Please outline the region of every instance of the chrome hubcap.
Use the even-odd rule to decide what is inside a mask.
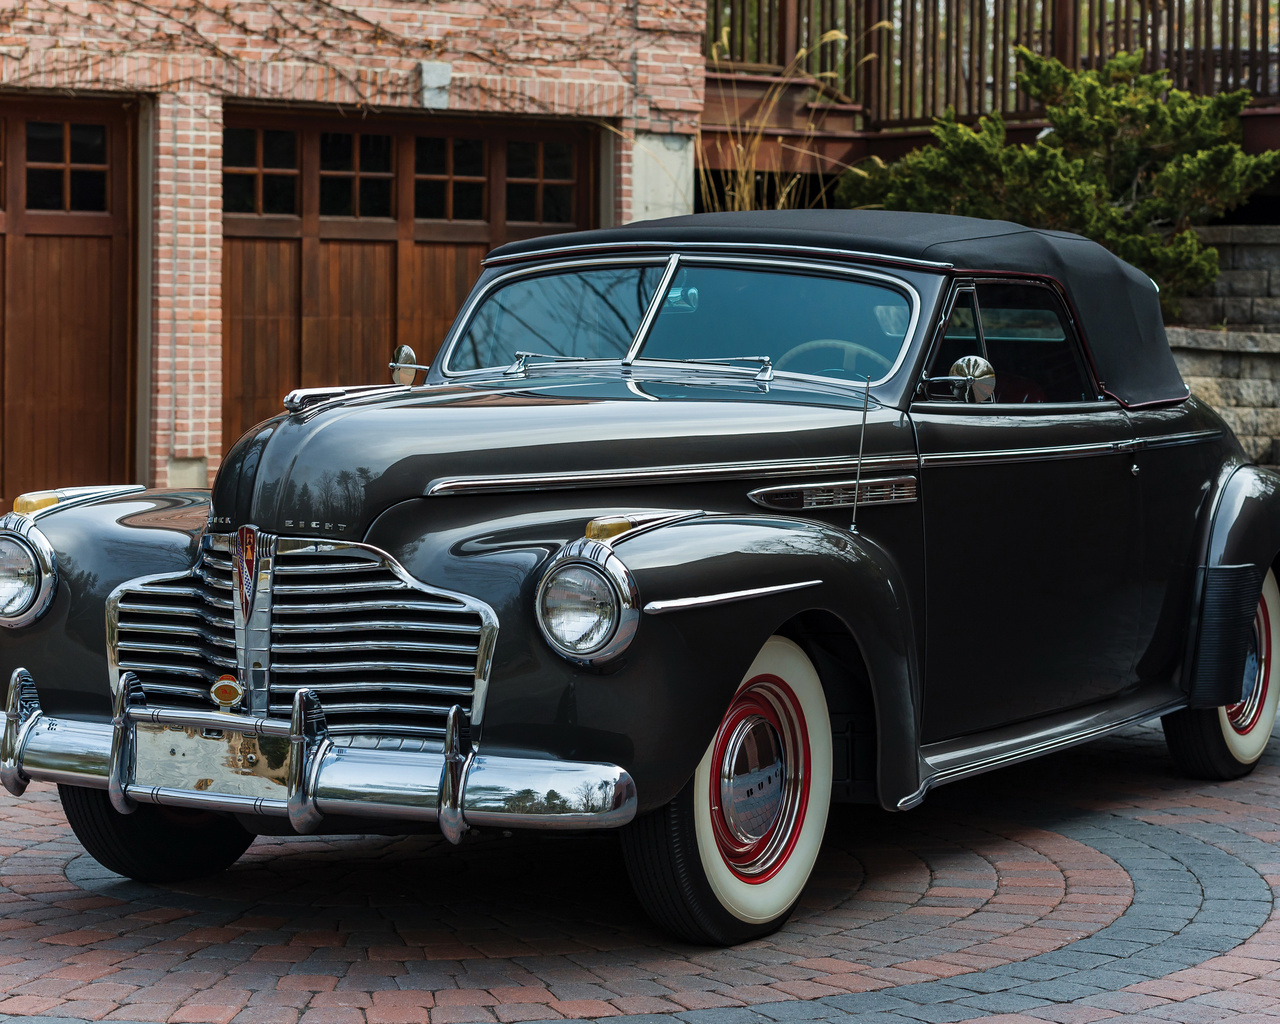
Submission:
[[[754,843],[768,835],[778,819],[784,803],[786,778],[781,737],[763,716],[751,715],[738,724],[725,746],[720,771],[720,805],[725,823],[734,838],[745,844]]]
[[[1249,733],[1258,722],[1269,687],[1269,625],[1266,620],[1266,609],[1260,605],[1254,624],[1242,681],[1243,700],[1226,708],[1227,719],[1234,730],[1241,735]]]

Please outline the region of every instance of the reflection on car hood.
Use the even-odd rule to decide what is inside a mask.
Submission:
[[[448,489],[450,481],[513,475],[623,473],[662,467],[856,458],[863,394],[857,389],[776,379],[765,390],[748,375],[686,374],[663,378],[557,371],[527,378],[449,384],[352,398],[273,419],[246,434],[226,456],[215,484],[213,514],[219,529],[250,523],[274,532],[360,539],[377,513],[400,501]],[[910,453],[910,433],[900,412],[878,407],[871,399],[866,454]]]

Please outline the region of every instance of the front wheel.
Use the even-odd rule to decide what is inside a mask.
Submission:
[[[657,923],[691,942],[729,946],[774,932],[788,919],[817,859],[828,816],[832,774],[831,729],[824,691],[816,670],[797,643],[774,635],[765,644],[745,676],[691,780],[670,803],[642,817],[623,830],[623,851],[630,877],[641,904]]]
[[[229,816],[203,811],[143,804],[130,814],[120,814],[111,804],[106,791],[59,784],[58,789],[62,807],[73,832],[90,855],[107,869],[140,882],[169,882],[202,877],[221,872],[237,861],[255,837]]]
[[[1162,722],[1168,748],[1179,771],[1193,778],[1223,780],[1238,778],[1252,771],[1266,747],[1271,735],[1280,702],[1280,680],[1272,677],[1275,652],[1280,649],[1280,587],[1273,572],[1267,571],[1255,618],[1242,688],[1243,699],[1235,704],[1210,709],[1186,709],[1164,716]]]

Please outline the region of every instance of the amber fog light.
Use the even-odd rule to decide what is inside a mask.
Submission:
[[[631,641],[636,629],[639,613],[638,595],[630,573],[608,546],[592,540],[585,539],[568,544],[555,556],[539,586],[536,601],[536,618],[547,642],[562,656],[582,664],[593,664],[607,660],[621,653]]]

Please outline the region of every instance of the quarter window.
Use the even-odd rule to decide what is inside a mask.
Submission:
[[[996,372],[995,402],[1079,402],[1093,399],[1092,389],[1065,313],[1056,295],[1047,287],[1004,284],[979,284],[976,290],[983,338],[988,358]]]

